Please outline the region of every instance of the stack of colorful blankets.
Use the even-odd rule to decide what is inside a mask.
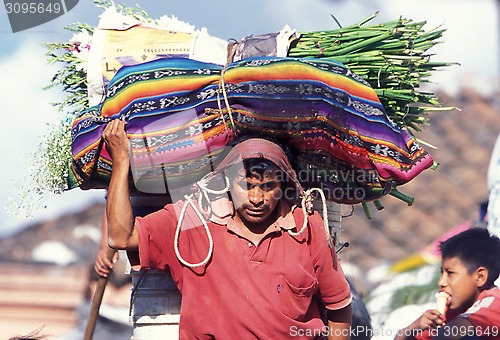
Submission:
[[[387,116],[373,89],[360,77],[342,65],[326,58],[316,59],[312,58],[302,59],[268,56],[248,58],[223,66],[184,58],[162,58],[141,64],[122,67],[110,81],[104,101],[83,113],[73,124],[71,186],[85,189],[106,187],[110,179],[112,160],[103,144],[101,134],[107,122],[113,119],[121,119],[127,122],[126,129],[131,141],[131,172],[130,181],[132,190],[147,193],[163,193],[191,185],[214,168],[230,147],[233,140],[243,135],[262,136],[278,140],[288,147],[300,179],[306,188],[321,187],[328,199],[341,203],[353,204],[377,199],[387,194],[394,188],[411,180],[434,163],[431,157],[408,132],[397,127]]]

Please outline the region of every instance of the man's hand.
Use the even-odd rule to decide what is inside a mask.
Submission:
[[[100,248],[96,255],[94,264],[94,268],[97,273],[98,274],[103,277],[108,277],[112,273],[114,264],[118,259],[118,252],[115,252],[111,261],[108,256],[109,251],[106,246],[106,248]]]
[[[123,161],[129,162],[129,141],[125,131],[125,126],[126,124],[123,120],[115,119],[108,123],[102,134],[102,136],[105,142],[106,148],[112,157],[113,163]]]

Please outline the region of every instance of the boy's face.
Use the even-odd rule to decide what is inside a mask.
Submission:
[[[449,309],[462,313],[473,304],[478,297],[480,292],[477,281],[477,271],[469,273],[466,267],[459,258],[454,257],[452,258],[443,258],[441,267],[442,273],[438,283],[440,290],[449,294],[450,296],[447,303]]]

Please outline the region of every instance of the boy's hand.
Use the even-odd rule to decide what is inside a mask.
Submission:
[[[416,339],[415,335],[420,332],[426,330],[433,330],[440,327],[444,324],[443,315],[439,311],[435,309],[431,309],[426,311],[417,319],[407,327],[400,332],[395,338],[395,340],[405,340]]]
[[[438,327],[443,325],[444,321],[443,319],[443,315],[437,310],[435,309],[431,309],[433,310],[428,310],[423,313],[421,317],[416,320],[410,327],[410,328],[415,329],[425,330],[426,329],[434,329]]]

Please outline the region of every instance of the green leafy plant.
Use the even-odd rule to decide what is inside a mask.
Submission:
[[[411,285],[403,287],[395,291],[393,295],[389,306],[390,310],[394,310],[401,307],[412,304],[421,304],[429,302],[434,301],[434,295],[437,290],[437,286],[436,282],[438,281],[440,276],[440,272],[438,266],[435,266],[435,273],[432,279],[428,284],[422,285]]]
[[[7,209],[9,213],[19,215],[32,216],[33,212],[46,207],[45,200],[49,193],[60,194],[68,189],[68,181],[71,175],[69,170],[72,159],[71,146],[71,126],[74,119],[90,106],[87,93],[87,61],[86,56],[91,47],[91,38],[95,28],[87,24],[79,22],[63,27],[74,34],[68,42],[51,42],[42,44],[46,49],[48,64],[58,67],[49,84],[43,89],[61,89],[65,95],[63,101],[53,103],[61,117],[57,124],[49,125],[47,130],[41,142],[29,156],[30,178],[21,183],[18,197],[10,199]],[[150,22],[154,21],[149,15],[138,6],[134,8],[119,5],[112,1],[94,0],[96,6],[104,9],[115,7],[117,12],[143,22]]]

